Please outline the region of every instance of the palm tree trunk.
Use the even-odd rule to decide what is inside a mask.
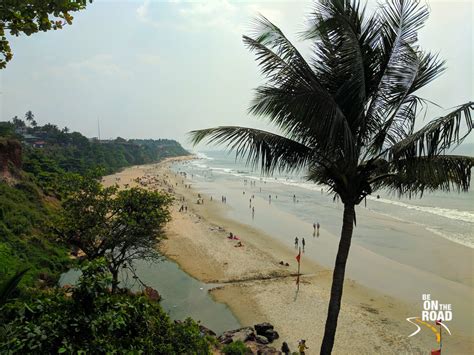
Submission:
[[[324,336],[322,342],[320,354],[331,354],[333,348],[341,302],[345,272],[346,262],[348,257],[352,236],[355,213],[354,204],[346,204],[345,202],[344,206],[343,223],[340,241],[333,274],[333,279],[326,323]]]

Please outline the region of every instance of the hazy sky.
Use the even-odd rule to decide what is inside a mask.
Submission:
[[[33,110],[40,125],[49,122],[81,132],[87,136],[97,136],[97,119],[100,118],[102,138],[118,137],[133,138],[175,138],[187,145],[186,134],[189,130],[220,125],[240,125],[265,128],[265,122],[248,115],[247,110],[254,88],[262,81],[254,57],[242,44],[241,35],[250,32],[252,18],[260,12],[278,25],[290,39],[296,41],[298,32],[303,28],[305,15],[311,7],[312,1],[245,2],[223,1],[190,2],[176,1],[95,1],[86,10],[76,15],[73,25],[59,31],[38,34],[11,39],[14,57],[5,70],[0,70],[0,120],[8,120],[15,115],[22,116],[28,110]],[[448,108],[473,99],[473,23],[474,1],[436,1],[430,0],[431,16],[419,36],[421,45],[440,54],[449,63],[447,72],[422,92],[423,96]],[[296,42],[305,53],[307,45]],[[377,1],[369,0],[369,9],[375,5]]]

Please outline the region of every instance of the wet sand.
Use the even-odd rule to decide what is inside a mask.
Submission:
[[[105,178],[105,184],[115,183],[137,185],[134,179],[142,177],[156,181],[149,188],[163,189],[173,194],[176,199],[172,209],[172,219],[167,228],[167,239],[161,247],[163,253],[177,262],[186,272],[202,281],[221,284],[211,292],[217,301],[226,303],[243,325],[252,325],[261,321],[270,321],[281,335],[277,345],[286,340],[294,351],[298,339],[305,338],[309,347],[308,354],[317,354],[323,334],[332,275],[331,270],[303,257],[301,271],[303,275],[299,293],[296,294],[295,276],[296,268],[295,251],[284,242],[268,235],[256,228],[229,218],[231,207],[203,195],[204,204],[196,204],[198,191],[183,186],[189,183],[169,170],[171,160],[160,164],[129,168],[119,173]],[[405,319],[407,315],[419,315],[420,306],[411,304],[397,298],[389,297],[376,290],[362,286],[349,279],[346,281],[334,352],[335,354],[372,353],[426,353],[436,346],[433,333],[425,329],[413,338],[406,337],[415,329]],[[472,339],[461,336],[444,339],[445,346],[451,353],[466,354],[472,351]],[[230,231],[241,237],[244,247],[235,247],[236,242],[226,238]],[[181,197],[189,208],[187,213],[177,212],[182,204]],[[375,268],[384,268],[388,264],[382,258]],[[280,260],[288,262],[289,267],[279,265]],[[276,216],[283,219],[289,216]],[[386,281],[396,284],[393,280]]]

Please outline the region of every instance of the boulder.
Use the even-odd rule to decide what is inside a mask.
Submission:
[[[265,337],[261,335],[256,335],[255,340],[257,343],[265,345],[269,343],[268,339]]]
[[[200,324],[199,327],[201,334],[214,337],[216,336],[216,333],[210,329]]]
[[[271,324],[267,322],[263,322],[265,323],[255,324],[254,326],[255,330],[258,335],[264,335],[264,333],[268,330],[273,330],[274,328],[275,327]]]
[[[275,340],[279,338],[279,336],[278,332],[272,329],[269,329],[263,334],[262,335],[267,338],[269,342],[273,342]]]
[[[238,330],[238,331],[234,333],[232,337],[233,341],[237,341],[239,340],[243,342],[250,341],[254,341],[255,339],[255,335],[254,330],[250,327],[245,327]]]
[[[254,331],[252,327],[244,327],[238,329],[225,332],[220,336],[218,337],[218,341],[222,344],[228,344],[234,341],[235,341],[239,340],[243,342],[250,341],[254,341],[255,339],[255,335]]]

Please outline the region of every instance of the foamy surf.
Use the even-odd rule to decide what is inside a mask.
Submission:
[[[389,204],[408,209],[428,213],[447,218],[466,222],[470,223],[474,223],[474,214],[467,211],[463,211],[438,207],[434,207],[420,206],[408,204],[403,202],[397,201],[381,198],[376,198],[372,196],[368,196],[368,199],[379,202]]]

